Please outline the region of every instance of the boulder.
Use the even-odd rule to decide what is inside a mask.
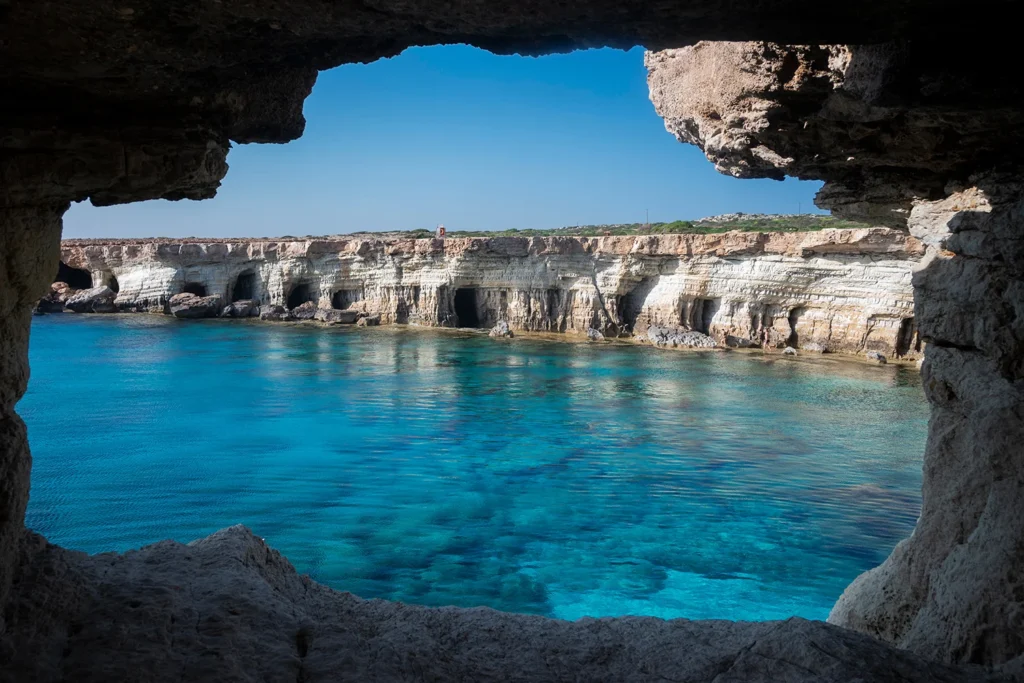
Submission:
[[[341,310],[335,309],[316,309],[314,319],[318,321],[330,324],[354,324],[360,316],[360,312],[350,309]]]
[[[593,341],[600,341],[605,339],[604,335],[598,330],[594,328],[590,327],[586,331],[586,336],[588,340]]]
[[[172,315],[176,318],[216,318],[221,310],[221,298],[217,296],[199,296],[185,291],[180,294],[175,294],[168,303]]]
[[[357,325],[360,326],[379,326],[381,321],[381,317],[378,313],[373,315],[365,315],[358,318]]]
[[[67,299],[79,292],[66,283],[62,282],[54,282],[51,286],[50,292],[38,301],[35,311],[39,313],[60,312],[64,310]]]
[[[489,332],[489,336],[493,338],[512,338],[514,335],[507,321],[502,320],[497,322]]]
[[[220,317],[233,318],[244,318],[253,317],[259,315],[260,309],[258,302],[250,299],[245,299],[233,302],[224,307],[220,314]]]
[[[107,286],[102,286],[80,291],[68,298],[65,303],[65,307],[77,313],[104,313],[117,311],[113,302],[117,294]]]
[[[823,344],[815,342],[805,344],[801,345],[801,350],[810,352],[823,354],[828,352],[827,348]]]
[[[796,356],[798,354],[796,349],[790,346],[786,346],[783,351],[784,355]]]
[[[887,359],[885,355],[877,351],[872,350],[866,352],[865,356],[867,360],[874,362],[878,364],[887,364]]]
[[[283,306],[279,305],[262,305],[259,310],[259,319],[266,321],[286,321],[290,319],[289,311]]]
[[[654,346],[676,348],[716,348],[717,344],[714,339],[705,334],[684,328],[652,326],[647,331],[646,337]]]
[[[290,314],[293,319],[300,320],[313,320],[315,317],[319,309],[317,303],[312,301],[307,301],[290,310]]]
[[[757,346],[759,345],[746,337],[739,337],[731,335],[726,335],[726,346],[733,348],[749,348]]]

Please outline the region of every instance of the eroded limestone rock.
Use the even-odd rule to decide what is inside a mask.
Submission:
[[[77,313],[110,313],[117,311],[114,301],[117,294],[106,285],[76,292],[65,300],[64,307]]]
[[[321,322],[332,324],[351,324],[356,323],[361,314],[357,311],[352,309],[340,310],[335,309],[319,308],[314,315],[314,319]]]
[[[647,329],[646,337],[653,345],[661,347],[680,348],[714,348],[718,346],[714,339],[709,336],[699,332],[679,327],[670,328],[666,327],[652,326]]]
[[[169,303],[170,314],[178,318],[187,318],[192,319],[217,317],[222,310],[223,304],[222,299],[218,296],[199,296],[188,292],[178,294],[170,298]]]
[[[318,309],[317,303],[312,301],[307,301],[291,309],[289,312],[290,317],[296,320],[312,320],[316,316]]]
[[[512,338],[514,335],[507,321],[501,320],[494,325],[488,333],[491,338]]]
[[[1024,210],[1024,184],[1015,176],[989,174],[975,178],[973,185],[936,202],[922,202],[911,211],[910,230],[929,245],[929,252],[915,276],[917,320],[928,346],[922,372],[925,391],[932,408],[925,459],[921,517],[912,537],[900,543],[883,565],[859,577],[842,595],[828,620],[940,660],[1002,663],[1024,655],[1024,478],[1024,271],[1024,243],[1021,239]]]
[[[835,351],[861,353],[869,348],[892,354],[906,325],[913,329],[911,271],[924,249],[920,243],[902,232],[881,227],[801,233],[745,233],[587,237],[429,239],[381,238],[366,235],[300,240],[105,241],[72,239],[63,243],[62,260],[76,268],[115,274],[120,284],[118,306],[140,308],[178,292],[186,275],[200,280],[208,291],[231,295],[243,282],[247,293],[271,304],[284,304],[295,287],[303,285],[316,300],[303,305],[304,315],[336,315],[318,312],[343,307],[361,314],[379,315],[384,324],[452,325],[455,318],[455,294],[461,287],[473,288],[480,326],[487,329],[502,320],[513,330],[585,334],[589,328],[617,336],[622,327],[641,336],[650,324],[704,330],[724,345],[728,338],[765,340],[781,349],[795,334],[800,344],[819,343]],[[918,351],[909,347],[902,353],[912,356]]]
[[[425,608],[377,600],[365,601],[348,593],[335,592],[296,573],[288,561],[242,527],[233,527],[187,545],[167,541],[124,554],[85,555],[51,546],[34,534],[26,534],[21,543],[17,592],[7,633],[0,636],[0,680],[4,683],[74,681],[288,681],[517,681],[534,683],[564,681],[719,683],[839,682],[860,683],[993,683],[1000,679],[977,668],[939,665],[857,633],[822,623],[793,618],[785,622],[667,621],[654,618],[588,619],[572,622],[499,612],[491,609]]]

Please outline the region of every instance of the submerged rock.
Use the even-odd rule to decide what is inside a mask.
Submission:
[[[77,313],[107,313],[116,311],[116,307],[113,302],[117,294],[107,286],[102,286],[80,291],[69,297],[65,303],[65,307]]]
[[[652,326],[646,332],[647,339],[655,346],[677,348],[716,348],[717,344],[714,339],[705,334],[684,328]]]
[[[605,336],[598,330],[594,328],[590,327],[586,329],[586,335],[589,341],[600,341],[605,339]]]
[[[235,318],[245,318],[258,316],[260,311],[259,305],[255,300],[248,299],[233,302],[224,307],[220,314],[220,317]]]
[[[358,318],[357,325],[360,326],[379,326],[381,321],[381,316],[376,314],[372,315],[365,315]]]
[[[887,364],[887,359],[885,355],[880,352],[876,351],[868,351],[865,355],[866,359],[874,362],[878,364]]]
[[[217,317],[222,309],[222,299],[218,296],[199,296],[195,294],[184,292],[171,297],[169,304],[170,312],[174,317],[192,319]]]
[[[262,305],[259,310],[259,319],[266,321],[286,321],[290,319],[289,311],[283,306],[279,305]]]
[[[307,301],[290,310],[290,314],[293,319],[300,320],[313,320],[315,317],[318,310],[317,302]]]
[[[502,320],[497,322],[489,332],[489,336],[493,338],[512,338],[514,335],[507,321]]]
[[[318,321],[330,324],[352,324],[356,322],[360,314],[358,311],[350,309],[341,310],[333,309],[317,309],[314,315],[314,319]]]

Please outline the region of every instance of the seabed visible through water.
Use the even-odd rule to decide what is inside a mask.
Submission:
[[[486,606],[564,618],[621,615],[759,620],[799,616],[821,619],[854,576],[880,563],[912,529],[920,506],[921,463],[928,413],[916,369],[896,365],[877,367],[845,359],[738,352],[671,353],[626,342],[566,344],[561,335],[530,335],[498,341],[478,332],[253,324],[236,321],[186,321],[147,315],[79,316],[50,314],[32,323],[30,389],[18,407],[28,425],[35,466],[27,524],[60,545],[92,552],[128,549],[167,538],[186,542],[238,522],[247,525],[319,582],[360,595],[428,605]]]

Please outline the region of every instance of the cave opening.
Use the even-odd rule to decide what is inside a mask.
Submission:
[[[456,323],[458,327],[479,327],[480,323],[477,301],[477,290],[474,288],[458,288],[455,293],[454,302],[454,308],[456,319]]]
[[[620,323],[632,333],[649,296],[658,281],[658,277],[648,277],[640,280],[636,286],[618,300]]]
[[[118,279],[112,273],[108,279],[107,286],[115,293],[119,293],[120,287]]]
[[[335,292],[332,296],[332,308],[339,310],[345,310],[351,307],[355,303],[363,298],[361,290],[355,289],[342,289]]]
[[[799,335],[797,331],[798,322],[800,318],[806,310],[804,306],[799,306],[792,309],[788,315],[788,324],[790,329],[790,333],[786,342],[787,346],[795,348],[799,348]]]
[[[62,261],[60,261],[54,282],[63,282],[75,289],[90,289],[92,286],[92,278],[90,273],[86,270],[69,266]]]
[[[895,347],[895,356],[900,357],[906,355],[911,351],[920,352],[921,348],[921,342],[914,321],[914,317],[902,319],[898,332]]]
[[[288,295],[286,304],[288,309],[296,308],[302,304],[315,299],[313,289],[309,283],[300,283],[292,288]]]
[[[231,301],[234,302],[244,300],[253,300],[255,296],[256,277],[255,272],[251,271],[245,271],[239,274],[232,289]]]
[[[715,315],[721,307],[721,298],[711,298],[709,299],[700,299],[696,300],[694,305],[693,326],[695,330],[704,334],[710,334],[711,325]]]
[[[191,282],[185,284],[182,290],[183,293],[187,293],[202,297],[207,296],[207,290],[204,284],[196,282]]]

